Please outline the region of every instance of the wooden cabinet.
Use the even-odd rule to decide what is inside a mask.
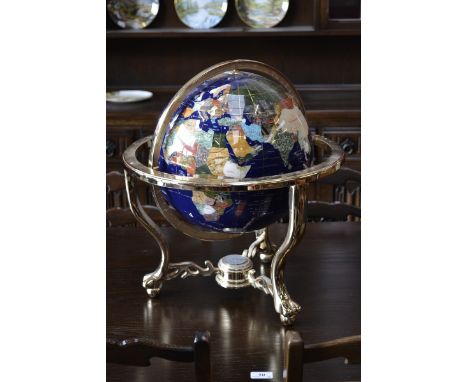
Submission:
[[[122,170],[121,155],[126,147],[135,140],[153,132],[160,114],[169,100],[184,83],[200,71],[216,63],[230,59],[245,58],[262,61],[279,69],[295,84],[301,95],[307,110],[306,116],[312,130],[339,142],[349,153],[346,160],[347,166],[360,170],[360,20],[332,18],[341,14],[348,3],[355,7],[356,1],[348,2],[328,0],[291,0],[288,12],[284,20],[276,27],[268,29],[251,29],[244,25],[236,13],[234,1],[229,0],[227,15],[218,26],[209,30],[194,30],[184,26],[175,13],[173,0],[160,0],[160,11],[153,23],[143,30],[120,30],[108,17],[107,24],[107,89],[139,89],[153,91],[154,97],[150,100],[133,104],[107,104],[107,132],[106,143],[107,171]],[[321,198],[324,194],[317,190],[316,195]],[[326,199],[336,198],[327,194]]]

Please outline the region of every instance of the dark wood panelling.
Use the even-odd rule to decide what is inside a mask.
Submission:
[[[329,15],[330,19],[359,19],[361,13],[360,0],[329,0]]]
[[[245,38],[212,39],[208,38],[186,39],[107,39],[107,80],[109,85],[125,87],[129,85],[144,87],[160,85],[182,85],[200,71],[221,61],[244,58],[262,61],[275,67],[281,71],[295,84],[360,84],[360,36],[352,36],[313,38],[298,36],[291,37]]]
[[[351,31],[356,30],[360,31],[361,24],[360,19],[360,0],[319,0],[318,3],[319,10],[318,12],[320,16],[318,25],[323,29],[336,31],[341,30]]]

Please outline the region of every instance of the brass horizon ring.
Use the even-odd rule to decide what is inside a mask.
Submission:
[[[329,156],[320,163],[299,171],[271,176],[255,178],[235,179],[223,178],[189,177],[171,174],[159,171],[158,167],[152,168],[145,165],[137,158],[137,153],[145,147],[149,150],[152,144],[153,135],[139,139],[131,144],[125,151],[123,155],[123,161],[125,165],[133,174],[146,183],[157,186],[174,189],[198,191],[231,191],[244,192],[283,188],[295,185],[307,184],[332,174],[339,169],[344,158],[344,153],[341,147],[335,142],[322,136],[316,135],[312,137],[313,144],[325,150],[329,151]]]

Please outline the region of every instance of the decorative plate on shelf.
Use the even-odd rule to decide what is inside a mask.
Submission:
[[[152,92],[140,90],[121,90],[117,91],[106,92],[106,102],[123,103],[128,103],[137,102],[149,99],[153,96]]]
[[[289,0],[237,0],[235,2],[238,15],[244,23],[253,28],[268,28],[273,27],[282,21],[286,14],[289,7]]]
[[[159,0],[107,0],[107,10],[112,20],[120,27],[126,29],[142,29],[149,25],[154,19],[158,13],[159,9]]]
[[[174,4],[177,15],[182,22],[189,27],[195,29],[206,29],[211,28],[219,24],[225,15],[227,10],[228,4],[228,0],[174,0]]]

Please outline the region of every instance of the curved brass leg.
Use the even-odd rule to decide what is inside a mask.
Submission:
[[[149,296],[154,297],[159,295],[163,282],[168,272],[169,260],[169,251],[167,242],[165,240],[160,228],[156,224],[147,214],[144,210],[140,202],[136,189],[136,179],[128,174],[126,170],[124,170],[126,190],[128,200],[131,211],[137,220],[150,234],[158,244],[161,251],[161,262],[155,271],[144,276],[143,279],[143,286],[146,290]]]
[[[249,258],[254,258],[257,253],[259,253],[260,258],[263,263],[269,263],[275,252],[274,248],[271,244],[268,238],[268,227],[261,229],[255,231],[256,238],[254,242],[250,245],[248,249],[246,249],[242,252],[242,256],[245,256]]]
[[[297,314],[301,309],[300,305],[292,300],[288,292],[284,283],[284,269],[286,260],[292,249],[301,239],[304,233],[305,226],[304,217],[304,212],[307,195],[304,185],[292,185],[289,190],[289,223],[287,233],[283,242],[276,252],[272,260],[271,277],[273,295],[275,310],[280,314],[281,322],[285,325],[289,325],[293,323]]]
[[[262,263],[270,263],[275,253],[276,248],[274,246],[270,241],[269,238],[269,227],[264,228],[264,229],[256,231],[257,238],[258,236],[262,237],[262,241],[259,246],[260,251],[259,254],[260,259]]]

